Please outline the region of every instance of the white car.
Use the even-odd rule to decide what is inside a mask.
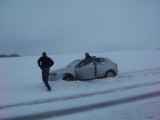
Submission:
[[[87,59],[78,59],[71,62],[70,64],[63,68],[51,71],[50,74],[50,80],[56,80],[60,79],[67,80],[85,80],[98,78],[111,77],[115,77],[118,73],[118,71],[117,64],[113,62],[107,58],[91,57],[93,58]]]

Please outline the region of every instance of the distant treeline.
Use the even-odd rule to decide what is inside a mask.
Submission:
[[[11,57],[22,57],[16,53],[14,53],[9,55],[4,54],[0,54],[0,58]]]

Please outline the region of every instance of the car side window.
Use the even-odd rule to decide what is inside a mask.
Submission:
[[[85,59],[77,66],[80,67],[84,66],[93,62],[93,59]]]
[[[103,58],[97,58],[96,60],[96,64],[104,64],[108,62]]]

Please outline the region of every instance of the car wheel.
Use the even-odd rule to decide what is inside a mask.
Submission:
[[[74,77],[71,75],[65,75],[63,78],[63,80],[69,81],[74,80]]]
[[[112,70],[110,70],[106,72],[105,76],[106,78],[115,77],[116,75],[114,71]]]

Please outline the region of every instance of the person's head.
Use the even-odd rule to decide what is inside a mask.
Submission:
[[[89,54],[89,53],[85,53],[85,57],[91,56]]]
[[[42,55],[44,57],[48,56],[47,55],[46,52],[43,52]]]

